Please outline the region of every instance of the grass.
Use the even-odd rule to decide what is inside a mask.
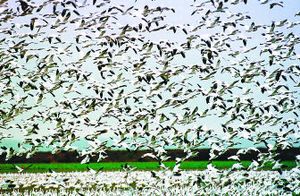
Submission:
[[[100,163],[91,163],[87,164],[73,163],[36,163],[32,164],[28,163],[18,164],[0,164],[0,173],[7,173],[18,172],[15,166],[16,165],[22,168],[27,168],[25,172],[35,173],[36,172],[48,172],[51,170],[58,172],[84,171],[86,171],[90,168],[96,170],[100,169],[104,171],[120,171],[125,164],[129,165],[136,168],[138,170],[155,170],[160,168],[158,162],[102,162]],[[181,164],[181,169],[190,170],[202,170],[207,168],[208,161],[186,161]],[[234,164],[238,162],[234,161],[213,161],[212,164],[219,169],[225,169],[229,168]],[[286,169],[291,169],[297,165],[294,161],[282,161],[282,164],[286,166]],[[175,162],[163,162],[166,166],[171,168],[175,166]],[[241,162],[244,167],[248,167],[251,163],[251,161],[243,161]],[[268,170],[272,170],[272,163],[268,163],[263,169]]]

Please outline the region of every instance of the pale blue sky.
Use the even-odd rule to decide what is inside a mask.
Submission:
[[[288,18],[288,21],[299,22],[300,17],[294,17],[295,14],[300,11],[300,3],[296,0],[290,0],[284,1],[284,8],[276,6],[270,10],[268,4],[260,5],[259,1],[251,0],[246,6],[242,3],[230,6],[228,10],[233,13],[240,12],[244,12],[252,18],[247,22],[243,24],[250,26],[251,22],[263,25],[271,25],[272,21],[278,22]],[[168,0],[146,1],[139,0],[137,1],[120,0],[111,2],[117,5],[124,4],[124,8],[133,5],[139,9],[135,12],[141,14],[145,3],[152,7],[160,6],[163,7],[172,7],[176,10],[175,14],[171,12],[167,13],[165,20],[160,24],[175,25],[179,25],[185,28],[189,31],[199,24],[202,15],[190,15],[194,8],[190,7],[193,1]],[[157,31],[157,33],[143,33],[144,41],[150,40],[156,44],[163,40],[177,43],[171,46],[180,50],[180,44],[186,42],[186,35],[182,32],[174,34],[171,31]],[[213,112],[210,116],[204,118],[185,126],[177,126],[178,129],[185,129],[198,127],[200,125],[216,131],[216,134],[222,134],[221,129],[221,124],[227,121],[228,117],[218,118]],[[175,67],[179,65],[192,65],[201,63],[200,50],[191,50],[186,54],[186,58],[176,57],[171,61],[170,65]],[[92,61],[87,61],[81,64],[83,71],[92,73],[91,77],[101,85],[105,85],[105,91],[109,91],[114,85],[108,85],[109,79],[103,80]],[[18,117],[9,124],[13,126],[17,123],[26,124],[26,119],[34,114],[37,110],[42,111],[44,106],[46,108],[54,104],[52,95],[48,95],[42,102],[40,107],[31,110],[27,113]],[[121,15],[113,26],[114,30],[105,29],[112,34],[118,26],[133,25],[143,22],[140,18],[125,15]],[[74,38],[79,32],[74,30],[78,23],[69,26],[67,25],[66,32],[60,35],[60,39],[67,43],[58,46],[66,48],[69,44],[74,43]],[[235,79],[227,74],[222,74],[218,73],[215,78],[205,81],[201,81],[201,85],[205,90],[209,90],[209,88],[216,79],[220,82],[231,82]],[[83,49],[80,55],[69,56],[57,53],[60,48],[57,50],[53,49],[54,59],[60,57],[65,64],[72,63],[83,57],[86,53],[88,49]],[[197,106],[201,112],[209,108],[202,96],[197,96],[184,106],[193,109]],[[1,142],[5,146],[14,145],[24,137],[22,132],[16,128],[10,128],[13,138]],[[252,84],[245,84],[245,88],[248,88],[255,92],[247,96],[254,98],[253,103],[264,101],[268,102],[268,96],[256,92],[256,87]],[[204,29],[193,33],[201,38],[207,39],[211,36],[222,32],[222,27],[211,29]],[[258,45],[264,38],[260,35],[264,30],[255,33],[251,33],[252,40],[247,44],[247,49]],[[137,79],[132,75],[124,73],[125,80],[124,83],[129,87],[125,89],[125,93],[129,93],[136,87],[132,82]],[[39,134],[36,137],[53,133],[53,124],[41,122]],[[275,29],[287,35],[290,31],[300,37],[300,25],[286,30],[286,26]],[[128,66],[130,61],[136,60],[140,57],[132,52],[129,52],[120,57],[115,57],[115,59],[126,59],[128,64],[123,66]],[[67,100],[76,97],[77,95],[70,94],[66,96],[62,96],[64,89],[60,89],[55,92],[57,100]],[[150,58],[147,63],[149,71],[157,71],[161,70],[154,58]],[[186,85],[195,90],[199,79],[196,74],[186,81]],[[253,61],[260,60],[266,60],[268,56],[259,56],[258,51],[252,53],[248,53],[247,58]],[[114,118],[110,117],[106,119],[107,126],[101,128],[114,130],[118,124]],[[47,41],[42,43],[42,40],[34,40],[31,48],[38,48],[40,47],[51,48]],[[32,16],[24,16],[14,20],[15,23],[24,24],[29,24]],[[243,59],[232,58],[223,53],[221,66],[227,63]],[[27,63],[22,59],[18,63],[22,64],[29,69],[35,69],[37,64],[32,60]],[[45,35],[42,35],[38,38],[53,37],[59,35],[55,30],[48,29]],[[83,136],[89,132],[82,122],[78,128],[78,136]],[[90,5],[85,9],[80,9],[82,14],[94,13],[98,11]],[[96,121],[103,111],[97,110],[89,115],[89,118]],[[83,96],[92,96],[88,90],[83,90],[74,80],[74,84],[82,92]],[[178,76],[172,78],[170,82],[175,82],[189,75],[187,73],[183,73]],[[242,90],[237,89],[233,90],[235,97],[247,98],[245,96],[241,96]],[[274,131],[278,130],[278,126],[261,126],[260,129],[269,129]],[[233,44],[232,47],[241,51],[246,50],[241,45]],[[240,30],[246,33],[238,34],[245,37],[249,36],[245,31],[246,27],[239,26]],[[249,142],[241,140],[242,144],[236,147],[254,145]],[[171,94],[167,92],[157,92],[162,94],[165,99],[170,98]],[[28,29],[24,30],[15,28],[18,33],[31,33]],[[171,113],[169,108],[160,109],[160,113]],[[104,140],[114,135],[112,134],[107,134],[99,140]],[[299,63],[299,61],[284,62],[286,67],[293,63]],[[117,73],[124,72],[119,67],[112,69]],[[174,110],[173,112],[183,115],[184,110]],[[292,90],[299,91],[299,89],[292,86],[292,84],[287,84]],[[295,49],[299,58],[300,52],[299,44]],[[28,105],[35,103],[37,97],[33,97]],[[150,101],[144,98],[144,104],[151,106]],[[9,6],[14,9],[14,1],[9,1]],[[46,55],[45,51],[42,51],[37,54],[44,56]],[[9,27],[13,24],[3,24],[2,27]],[[62,71],[68,67],[61,66],[59,69]],[[156,126],[154,118],[150,125]],[[151,87],[144,86],[148,93]],[[9,35],[0,34],[1,39]],[[175,90],[179,89],[183,86],[174,86]],[[293,114],[289,114],[283,118],[290,118]],[[96,51],[100,46],[92,46]],[[279,65],[267,69],[277,69]],[[299,133],[299,125],[294,126]],[[195,5],[199,4],[204,1],[196,1]],[[51,10],[53,7],[48,7],[44,11]],[[53,108],[52,112],[62,110]],[[0,130],[5,133],[6,126]],[[50,23],[56,21],[56,19],[47,21]],[[86,31],[88,36],[92,28]],[[20,96],[25,95],[20,89]],[[260,78],[261,82],[265,81],[265,78]],[[131,103],[131,107],[135,107],[135,103]],[[207,21],[208,26],[213,21]],[[238,122],[232,126],[239,126]],[[1,50],[6,47],[8,46],[1,46]],[[47,85],[52,86],[51,81]],[[2,104],[0,109],[6,105]],[[204,9],[209,9],[209,7],[204,7]],[[220,22],[224,19],[220,17]],[[118,82],[117,84],[122,84],[122,82]],[[228,11],[227,15],[231,15]],[[242,58],[241,54],[238,58]],[[143,95],[142,91],[139,95]],[[164,137],[168,137],[167,133]],[[8,38],[12,40],[15,38]]]

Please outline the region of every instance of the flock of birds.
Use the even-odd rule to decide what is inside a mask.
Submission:
[[[178,166],[173,170],[178,170],[181,162],[196,155],[199,147],[210,147],[210,158],[213,160],[230,148],[246,144],[231,160],[239,160],[240,155],[259,150],[259,146],[268,148],[268,153],[260,153],[253,166],[262,165],[267,161],[278,162],[276,151],[299,146],[300,136],[299,126],[300,118],[299,90],[300,84],[299,47],[300,39],[299,35],[300,13],[293,13],[292,17],[269,22],[261,21],[246,11],[250,3],[246,0],[194,0],[172,7],[159,1],[126,1],[122,5],[121,1],[103,0],[46,0],[42,1],[8,0],[0,4],[0,140],[2,144],[0,153],[5,153],[8,160],[13,156],[26,154],[28,158],[42,148],[48,147],[54,153],[63,150],[77,150],[83,158],[83,163],[88,162],[92,156],[98,156],[99,161],[106,157],[106,150],[119,148],[131,150],[150,149],[154,152],[143,155],[159,161],[163,167],[162,162],[169,159],[166,152],[167,148],[183,149],[186,153],[186,157],[176,159]],[[261,0],[256,2],[267,12],[286,8],[283,2],[272,0]],[[16,148],[5,145],[11,141],[18,141]],[[183,12],[180,6],[186,7]]]
[[[274,171],[240,171],[232,173],[225,178],[222,176],[220,171],[215,168],[210,168],[209,170],[201,171],[186,171],[180,176],[175,176],[169,171],[159,171],[156,178],[152,177],[149,171],[137,171],[126,173],[118,171],[112,172],[103,172],[99,175],[89,172],[61,172],[49,174],[50,173],[34,173],[14,174],[16,173],[1,174],[0,186],[2,190],[10,190],[12,186],[14,189],[9,192],[2,191],[2,195],[55,195],[110,195],[196,195],[241,195],[241,193],[249,195],[290,195],[287,189],[292,190],[295,195],[299,194],[300,190],[298,178],[300,170],[286,171],[281,175]]]

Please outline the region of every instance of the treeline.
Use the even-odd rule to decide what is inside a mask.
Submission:
[[[26,160],[26,156],[14,157],[7,161],[5,161],[5,154],[0,155],[0,163],[54,163],[58,162],[67,163],[75,162],[79,162],[85,157],[80,157],[77,152],[69,152],[66,151],[55,154],[51,154],[51,152],[38,152],[32,157]],[[148,157],[142,158],[145,153],[150,153],[153,151],[147,150],[136,151],[116,150],[111,151],[107,151],[107,157],[102,162],[140,162],[154,161],[156,160]],[[277,158],[281,160],[295,160],[297,155],[300,155],[300,148],[292,148],[284,150],[277,151],[278,155]],[[197,155],[187,160],[193,161],[209,160],[209,149],[199,149]],[[186,153],[182,150],[167,150],[167,155],[170,156],[170,161],[174,161],[176,157],[184,157]],[[240,156],[240,160],[257,160],[259,152],[254,151],[250,151],[249,153]],[[219,156],[216,160],[227,160],[228,157],[235,155],[239,149],[229,149],[223,154]],[[267,153],[269,150],[262,148],[258,150],[262,153]],[[96,162],[99,157],[95,156],[91,158],[91,162]]]

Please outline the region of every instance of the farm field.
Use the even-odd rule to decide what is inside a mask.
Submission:
[[[242,195],[272,195],[300,195],[300,187],[297,180],[300,174],[300,169],[294,168],[289,171],[283,171],[281,174],[276,171],[241,171],[219,170],[211,166],[207,170],[184,170],[178,175],[174,175],[171,170],[149,171],[116,171],[96,172],[92,170],[84,172],[21,173],[12,173],[0,174],[0,195],[96,195]]]
[[[102,162],[98,163],[90,163],[86,164],[74,163],[36,163],[30,164],[32,163],[14,164],[0,164],[0,173],[14,173],[21,172],[16,168],[18,167],[25,170],[23,172],[35,173],[38,172],[50,172],[48,171],[62,172],[88,171],[90,169],[108,171],[120,171],[125,165],[129,165],[129,166],[138,170],[158,170],[159,166],[158,162]],[[180,168],[184,170],[202,170],[206,169],[209,162],[207,161],[187,161],[182,163]],[[227,169],[231,168],[235,164],[239,162],[235,161],[212,161],[213,166],[219,169]],[[282,161],[285,170],[290,170],[296,166],[296,161]],[[168,162],[164,162],[165,166],[172,168],[175,166],[175,162],[172,161]],[[262,168],[265,170],[271,170],[273,164],[269,163]],[[251,163],[251,161],[241,161],[241,163],[244,167],[248,167]]]

